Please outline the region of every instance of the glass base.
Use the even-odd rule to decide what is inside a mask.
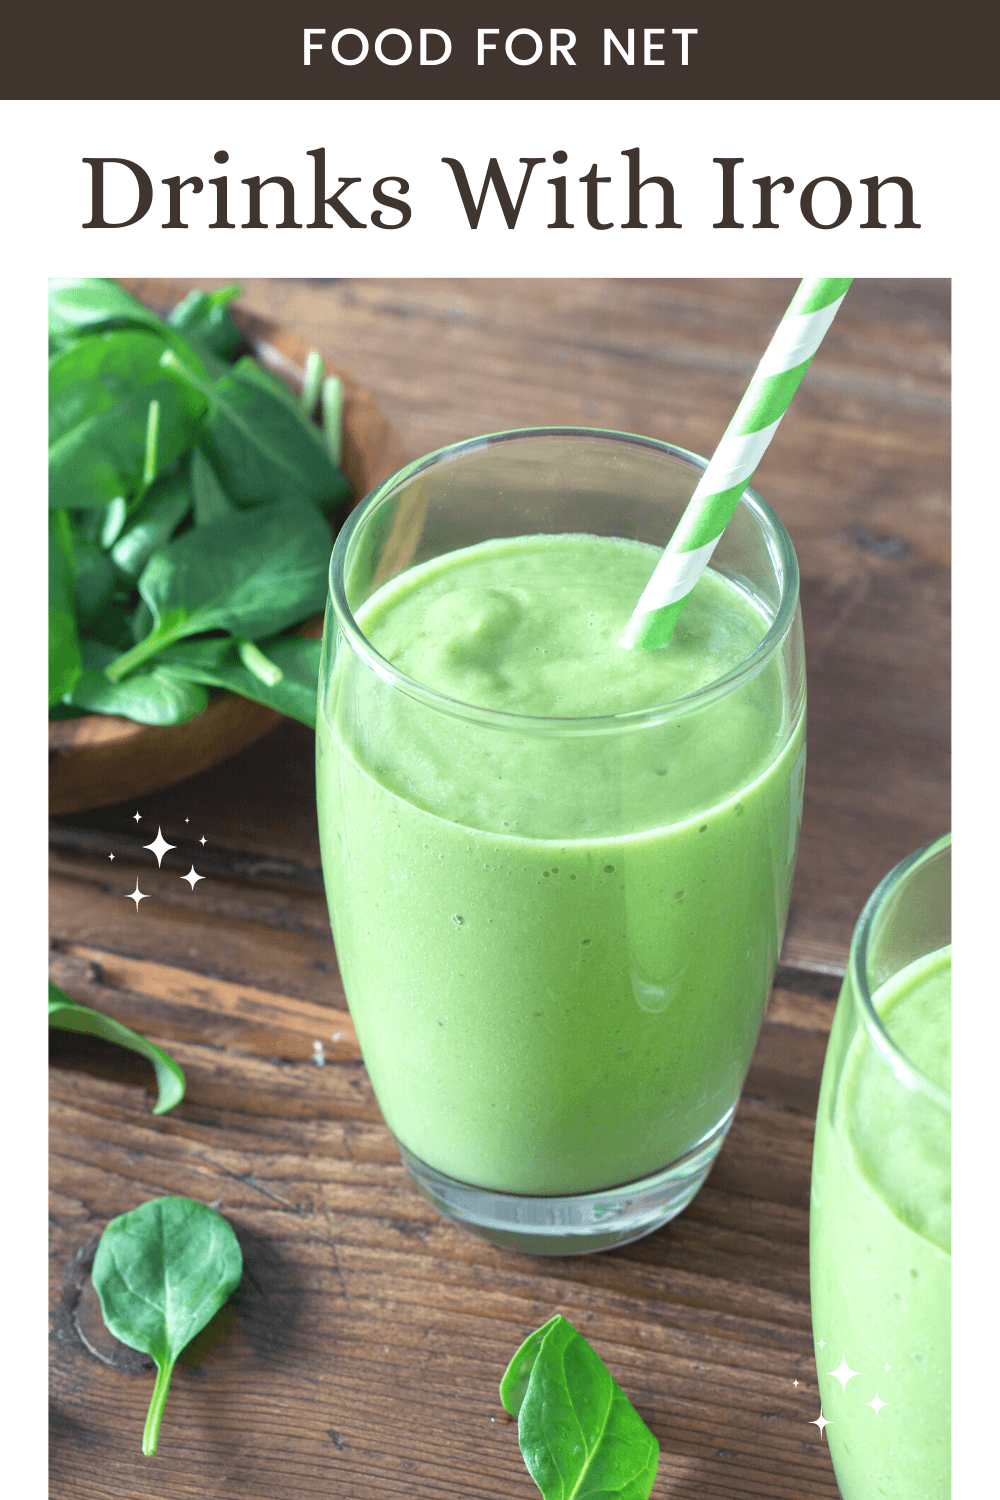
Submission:
[[[419,1191],[444,1217],[492,1243],[513,1249],[539,1255],[574,1255],[615,1248],[643,1237],[673,1219],[690,1203],[706,1179],[730,1127],[736,1106],[684,1156],[647,1178],[590,1193],[562,1196],[523,1196],[470,1186],[440,1173],[414,1156],[397,1140],[400,1155]]]

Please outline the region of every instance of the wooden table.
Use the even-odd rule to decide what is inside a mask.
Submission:
[[[801,563],[810,696],[810,748],[802,842],[782,963],[736,1122],[707,1185],[685,1213],[662,1231],[616,1253],[542,1260],[498,1250],[446,1224],[409,1186],[368,1084],[339,981],[320,878],[310,732],[288,721],[235,760],[137,804],[60,818],[53,826],[52,976],[74,997],[118,1017],[167,1046],[188,1073],[188,1097],[165,1118],[150,1114],[152,1070],[116,1048],[61,1033],[52,1040],[52,1495],[60,1500],[339,1497],[508,1497],[537,1495],[496,1392],[506,1361],[527,1332],[560,1310],[592,1341],[658,1438],[662,1454],[654,1495],[682,1500],[837,1496],[819,1415],[809,1318],[807,1232],[812,1128],[825,1043],[853,924],[867,895],[891,864],[948,827],[948,283],[856,282],[754,481],[788,525]],[[641,432],[711,452],[793,288],[789,281],[395,281],[247,282],[244,300],[354,372],[374,393],[411,457],[463,436],[520,425],[585,424]],[[107,1219],[159,1194],[183,1194],[216,1204],[239,1233],[247,1271],[238,1293],[183,1356],[174,1378],[156,1459],[140,1457],[140,1433],[152,1383],[148,1363],[106,1334],[87,1271]],[[159,827],[174,848],[158,872],[144,848]],[[154,898],[137,910],[124,896],[139,874]],[[192,892],[178,878],[192,861],[206,878]]]

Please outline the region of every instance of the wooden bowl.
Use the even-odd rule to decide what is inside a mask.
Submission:
[[[162,789],[214,765],[253,743],[278,723],[282,716],[268,707],[230,693],[218,693],[204,712],[188,722],[170,726],[147,726],[125,718],[96,714],[49,723],[49,777],[50,813],[61,814],[107,805]],[[369,392],[338,366],[327,364],[326,373],[338,375],[343,383],[343,470],[351,484],[355,503],[405,462],[396,437]],[[270,320],[246,312],[237,305],[230,309],[253,354],[263,365],[299,391],[308,349],[302,341]],[[143,302],[161,311],[173,306],[188,289],[167,280],[129,280],[122,283]],[[318,633],[319,620],[307,627],[308,633]]]

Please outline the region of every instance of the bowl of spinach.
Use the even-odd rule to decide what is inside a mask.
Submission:
[[[186,293],[168,281],[117,282],[83,277],[49,283],[49,774],[51,811],[59,813],[100,806],[162,788],[219,762],[259,738],[286,715],[314,724],[320,624],[332,536],[353,504],[403,463],[397,441],[369,393],[286,330],[239,307],[239,287]]]

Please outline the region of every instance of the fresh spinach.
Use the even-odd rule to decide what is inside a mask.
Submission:
[[[74,547],[69,519],[65,510],[49,510],[49,704],[58,703],[77,681],[82,671],[81,653],[75,609]]]
[[[322,382],[322,361],[314,351],[308,359],[305,402],[313,408],[321,391],[324,430],[278,378],[241,353],[242,340],[228,307],[239,288],[192,292],[163,320],[110,280],[86,278],[50,282],[50,703],[55,718],[99,711],[159,724],[182,722],[205,708],[209,686],[233,690],[314,724],[318,645],[283,635],[324,604],[331,533],[320,512],[331,516],[351,493],[340,467],[339,382]],[[207,660],[193,648],[221,641],[222,649]],[[180,659],[168,662],[161,656],[179,649]]]
[[[512,1358],[500,1384],[500,1396],[506,1410],[517,1418],[520,1448],[528,1470],[546,1500],[648,1500],[655,1479],[659,1455],[658,1443],[592,1347],[563,1316],[557,1314],[528,1337]]]
[[[243,1266],[238,1240],[227,1220],[205,1204],[178,1196],[153,1199],[135,1210],[111,1220],[100,1238],[91,1274],[107,1328],[119,1341],[152,1357],[158,1371],[143,1434],[142,1451],[147,1457],[156,1453],[159,1430],[174,1365],[181,1351],[220,1309],[240,1282]]]
[[[51,446],[82,422],[93,418],[133,393],[138,388],[163,379],[159,361],[165,347],[163,340],[148,330],[134,330],[88,337],[70,346],[49,363],[49,442]]]
[[[153,552],[167,543],[192,508],[193,478],[185,461],[181,464],[163,471],[149,487],[142,499],[128,519],[126,527],[111,545],[111,558],[118,569],[132,582],[138,578]]]
[[[88,628],[88,644],[99,644],[112,648],[115,657],[131,647],[135,640],[131,626],[134,610],[130,597],[123,597],[116,594],[115,598],[107,605],[100,615]]]
[[[75,580],[74,587],[75,614],[79,628],[85,634],[115,596],[118,578],[117,570],[109,554],[98,544],[81,538],[74,543]]]
[[[192,445],[206,404],[194,388],[163,377],[121,395],[113,404],[100,410],[58,436],[49,446],[49,502],[52,507],[72,509],[106,506],[113,498],[135,494],[143,482],[150,403],[159,402],[159,463],[164,467]]]
[[[117,657],[115,650],[95,641],[86,640],[81,643],[84,669],[65,699],[68,704],[86,711],[126,717],[140,723],[162,726],[187,722],[205,710],[208,704],[208,694],[203,686],[162,670],[158,664],[150,671],[137,671],[122,682],[112,682],[105,673],[106,664]]]
[[[102,548],[107,549],[112,547],[120,535],[128,518],[129,512],[129,506],[123,496],[116,496],[106,507],[100,532],[99,541]]]
[[[232,513],[234,508],[208,459],[200,445],[196,445],[191,453],[190,474],[195,524],[201,526],[223,518]]]
[[[329,514],[349,493],[349,484],[332,461],[321,431],[306,417],[290,391],[247,356],[242,359],[222,378],[210,385],[170,350],[160,361],[182,387],[189,388],[209,402],[209,411],[204,421],[203,447],[226,490],[240,508],[255,507],[289,495],[314,500]]]
[[[163,321],[153,312],[145,307],[114,281],[102,278],[54,278],[49,281],[48,319],[50,340],[58,344],[85,334],[112,328],[147,327],[160,331]]]
[[[169,314],[167,321],[171,327],[182,332],[202,355],[219,362],[230,363],[237,357],[242,341],[241,334],[227,306],[240,294],[239,285],[231,285],[213,292],[192,289]]]
[[[153,1064],[158,1084],[158,1098],[152,1113],[162,1114],[173,1108],[183,1099],[186,1085],[182,1070],[168,1054],[151,1042],[122,1024],[92,1009],[76,1004],[61,989],[49,982],[48,1016],[50,1028],[67,1030],[95,1036],[122,1046],[145,1057]]]
[[[191,530],[152,555],[139,580],[139,591],[152,615],[150,633],[105,669],[112,681],[118,681],[165,646],[185,637],[219,629],[251,640],[279,632],[319,609],[325,601],[330,529],[315,507],[307,502],[288,500],[227,517]]]
[[[164,675],[175,675],[186,680],[232,691],[266,705],[313,728],[316,722],[318,677],[321,646],[320,641],[294,636],[281,636],[256,643],[257,648],[281,674],[279,679],[268,682],[246,665],[246,652],[241,659],[238,643],[232,638],[184,641],[166,649],[157,659],[157,670]]]
[[[80,340],[96,334],[140,329],[150,331],[167,346],[175,350],[191,367],[203,375],[209,373],[201,355],[179,329],[140,303],[115,282],[100,278],[50,279],[49,288],[49,350],[58,353]]]

